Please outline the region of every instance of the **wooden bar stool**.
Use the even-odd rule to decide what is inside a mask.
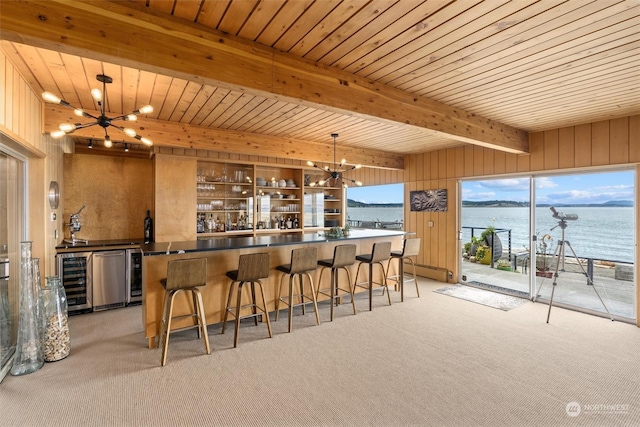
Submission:
[[[317,247],[308,247],[306,248],[294,249],[291,253],[291,263],[287,265],[281,265],[275,268],[283,273],[276,301],[276,320],[278,320],[280,302],[287,304],[289,308],[289,333],[292,329],[293,313],[293,307],[301,305],[303,310],[304,316],[305,296],[310,297],[304,293],[304,276],[308,277],[311,291],[310,298],[312,301],[315,313],[317,326],[320,324],[315,291],[312,277],[309,273],[317,268]],[[283,280],[288,276],[289,278],[289,293],[286,299],[282,297],[282,292]],[[298,276],[300,294],[294,294],[294,279]],[[293,297],[302,299],[300,303],[293,304]]]
[[[191,292],[194,309],[192,313],[186,315],[176,316],[175,319],[187,317],[196,317],[196,322],[192,327],[198,327],[198,338],[204,338],[206,354],[210,354],[210,348],[204,311],[202,296],[198,288],[206,285],[207,269],[207,262],[206,258],[198,258],[196,259],[173,260],[168,262],[167,269],[167,277],[160,281],[165,290],[165,295],[163,307],[163,312],[159,342],[163,349],[162,352],[161,365],[165,367],[167,354],[169,338],[173,316],[173,310],[175,297],[180,291]]]
[[[239,265],[237,270],[229,271],[225,274],[232,280],[230,287],[227,301],[225,311],[221,333],[224,334],[227,320],[229,314],[235,317],[234,343],[234,347],[237,347],[240,322],[241,318],[245,318],[254,317],[255,325],[259,325],[257,317],[262,313],[265,315],[269,337],[272,338],[272,333],[268,311],[262,283],[260,279],[268,278],[269,274],[269,253],[257,253],[251,254],[240,255],[239,260]],[[251,297],[251,303],[242,306],[242,291],[244,283],[250,283]],[[255,286],[256,282],[259,286],[262,302],[262,308],[256,304]],[[253,314],[241,316],[241,309],[251,308]],[[235,307],[231,306],[234,289],[236,289],[237,302]]]
[[[408,282],[413,281],[415,284],[418,298],[420,297],[415,267],[415,264],[412,258],[413,257],[418,255],[420,251],[420,245],[421,241],[420,238],[410,238],[404,240],[402,251],[392,251],[390,260],[387,267],[387,279],[395,282],[400,288],[402,302],[404,299],[404,281]],[[405,259],[409,261],[412,267],[413,278],[407,279],[404,278],[404,263]],[[392,259],[398,259],[398,274],[389,276],[389,271]]]
[[[391,242],[386,241],[373,244],[372,253],[370,254],[356,256],[356,260],[360,261],[357,271],[354,286],[354,291],[356,286],[368,289],[369,293],[369,310],[372,310],[373,285],[376,284],[382,287],[386,288],[389,304],[391,306],[391,302],[386,279],[386,272],[383,263],[385,261],[390,261]],[[369,275],[368,282],[357,283],[360,270],[361,267],[367,263],[369,267]],[[384,279],[379,283],[373,281],[373,269],[374,265],[379,265]]]
[[[320,278],[318,282],[318,289],[316,293],[316,299],[319,294],[325,295],[331,298],[330,318],[332,322],[334,318],[334,302],[336,306],[340,297],[339,291],[347,292],[351,295],[351,300],[354,316],[356,313],[356,308],[350,273],[348,267],[355,264],[356,256],[356,245],[352,244],[346,244],[344,245],[337,245],[334,250],[334,255],[332,259],[319,260],[317,265],[321,266]],[[331,269],[331,281],[330,288],[321,290],[322,276],[327,267]],[[341,288],[339,285],[339,272],[342,268],[347,274],[347,285],[348,289]]]

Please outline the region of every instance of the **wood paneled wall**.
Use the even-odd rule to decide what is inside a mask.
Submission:
[[[33,255],[42,259],[40,261],[42,278],[56,273],[55,262],[56,230],[62,230],[63,222],[60,207],[56,212],[50,209],[47,198],[50,181],[57,180],[62,187],[62,154],[64,149],[71,148],[68,140],[56,141],[42,134],[42,102],[39,94],[34,93],[14,66],[0,49],[0,131],[3,135],[2,139],[10,148],[23,154],[28,160],[28,235],[24,238],[33,241]],[[56,220],[52,220],[51,213],[57,213]]]
[[[0,49],[0,85],[3,89],[0,94],[0,129],[18,143],[31,154],[44,159],[46,150],[46,140],[42,134],[42,104],[40,96],[31,91],[25,80]]]
[[[197,162],[194,158],[171,155],[156,154],[154,161],[154,200],[155,220],[154,241],[159,242],[184,241],[192,241],[197,239],[196,228],[196,211],[197,189],[196,185],[197,167]]]
[[[75,237],[90,240],[143,239],[143,223],[147,210],[153,211],[153,165],[150,159],[129,158],[122,156],[112,156],[81,154],[65,154],[64,159],[64,196],[65,204],[63,214],[66,221],[85,204],[87,206],[80,214],[82,229]],[[69,228],[65,227],[65,237],[69,237]]]
[[[360,169],[349,171],[345,176],[351,179],[361,181],[364,186],[391,184],[404,182],[404,176],[405,178],[404,170],[379,169],[371,168],[366,168],[364,167]]]
[[[456,282],[460,267],[460,253],[458,238],[458,208],[460,198],[458,180],[466,178],[501,177],[512,175],[528,175],[566,171],[583,172],[597,168],[627,166],[639,169],[640,157],[640,115],[626,117],[539,132],[530,134],[530,155],[511,154],[475,146],[460,147],[408,156],[405,157],[405,208],[406,230],[415,232],[424,241],[418,264],[447,269],[452,272]],[[440,213],[423,213],[409,212],[409,190],[446,188],[448,192],[448,211]],[[640,189],[640,179],[636,171],[636,189]],[[640,225],[640,209],[637,209],[636,223]],[[433,221],[433,227],[429,227],[429,221]]]

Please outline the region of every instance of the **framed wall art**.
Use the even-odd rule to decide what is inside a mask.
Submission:
[[[410,210],[418,212],[447,212],[447,189],[435,189],[437,190],[432,190],[410,191]]]

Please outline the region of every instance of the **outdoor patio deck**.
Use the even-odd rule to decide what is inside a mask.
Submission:
[[[600,296],[616,320],[630,321],[636,321],[634,281],[620,280],[615,279],[613,267],[595,266],[594,271],[594,277],[593,282]],[[572,306],[606,315],[606,311],[593,288],[588,283],[587,278],[574,262],[572,266],[568,259],[565,264],[565,271],[560,271],[554,296],[554,303],[565,306]],[[462,264],[462,274],[467,279],[461,283],[483,286],[488,285],[529,294],[529,274],[523,274],[521,264],[517,272],[501,270],[465,260]],[[535,286],[536,291],[542,286],[538,295],[538,301],[548,303],[552,289],[553,278],[536,277]]]

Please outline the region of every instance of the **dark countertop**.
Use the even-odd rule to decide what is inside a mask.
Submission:
[[[403,236],[409,233],[398,230],[356,230],[352,229],[349,237],[335,238],[327,237],[324,232],[309,234],[289,234],[265,236],[247,237],[237,237],[215,238],[192,241],[187,241],[154,243],[139,245],[145,256],[164,255],[208,251],[264,247],[290,245],[305,243],[321,243],[378,237],[392,237]]]
[[[79,243],[73,244],[64,242],[56,246],[57,252],[61,253],[105,250],[118,249],[136,248],[140,247],[141,248],[145,246],[143,239],[116,239],[112,240],[91,240],[86,243]]]

